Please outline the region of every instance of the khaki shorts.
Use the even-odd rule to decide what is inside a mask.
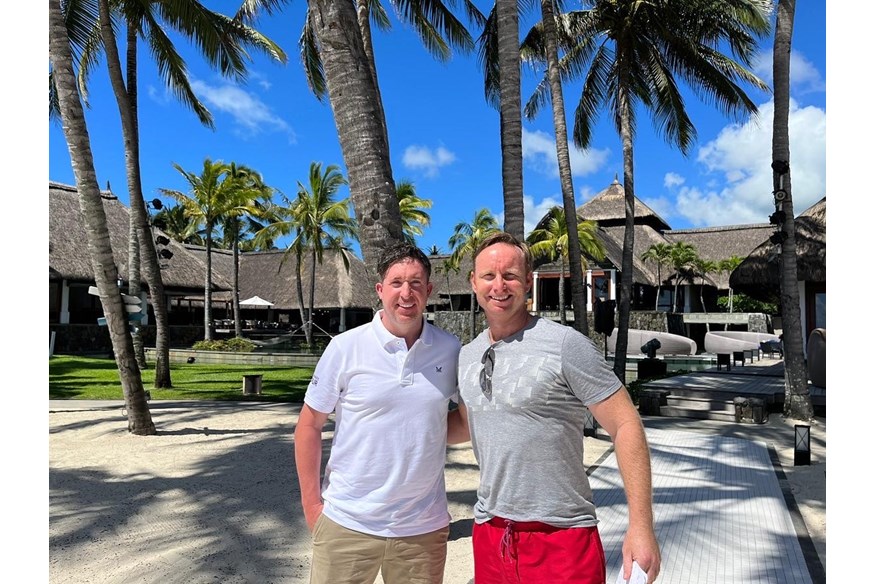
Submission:
[[[329,519],[324,515],[320,515],[313,530],[313,555],[310,584],[373,584],[379,571],[386,584],[441,584],[443,579],[449,527],[421,535],[405,537],[384,537],[367,534],[345,528]]]

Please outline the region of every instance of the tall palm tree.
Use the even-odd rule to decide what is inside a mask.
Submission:
[[[732,273],[742,262],[744,258],[735,255],[719,261],[717,268],[718,273]],[[729,297],[728,302],[729,312],[733,313],[733,290],[731,286],[729,289]]]
[[[377,3],[361,2],[354,3],[347,0],[311,0],[308,4],[305,33],[302,37],[301,52],[311,87],[318,97],[327,93],[337,128],[343,157],[347,169],[351,197],[358,225],[360,246],[367,267],[374,274],[380,251],[389,245],[404,239],[390,160],[389,143],[372,50],[370,46],[370,28],[363,32],[363,23],[369,22],[365,13],[373,10]],[[400,1],[396,3],[401,18],[422,20],[423,28],[443,29],[452,20],[442,8],[443,4],[434,0],[423,2]],[[245,20],[253,18],[260,11],[271,12],[286,4],[288,0],[246,0],[238,12],[238,18]],[[470,0],[463,0],[470,17],[479,13]],[[460,38],[451,36],[451,42],[457,44]]]
[[[246,74],[247,47],[256,47],[284,63],[286,58],[277,45],[250,27],[207,9],[198,2],[156,2],[129,0],[110,4],[109,0],[82,0],[66,3],[68,28],[76,32],[73,43],[81,53],[79,75],[80,89],[85,96],[89,74],[98,62],[101,49],[105,52],[111,83],[119,110],[126,153],[126,172],[130,197],[132,230],[138,234],[130,243],[130,259],[141,256],[156,318],[156,388],[171,387],[169,360],[169,324],[164,289],[142,192],[140,172],[137,108],[137,48],[139,35],[143,35],[167,83],[187,106],[191,107],[203,123],[212,127],[212,118],[209,112],[197,99],[189,84],[185,63],[177,53],[164,28],[169,26],[194,42],[208,62],[224,74],[241,78]],[[114,20],[122,20],[126,28],[127,59],[124,78],[115,39]]]
[[[415,245],[415,237],[423,235],[423,228],[430,226],[431,216],[424,210],[432,207],[433,201],[429,199],[423,199],[417,196],[414,184],[408,180],[400,180],[396,185],[396,194],[398,199],[403,233],[406,240]]]
[[[154,435],[156,431],[146,400],[139,368],[136,361],[120,290],[116,287],[118,274],[114,261],[105,214],[96,177],[87,126],[75,79],[73,55],[60,0],[49,0],[49,54],[55,85],[55,96],[73,166],[85,228],[91,264],[115,355],[127,411],[129,432],[138,435]]]
[[[569,235],[568,252],[570,267],[572,299],[576,328],[585,335],[589,334],[589,326],[587,318],[587,296],[585,288],[581,245],[576,227],[578,221],[568,146],[568,134],[558,53],[556,17],[554,0],[541,0],[543,43],[539,43],[540,49],[528,55],[534,60],[547,63],[546,76],[550,93],[558,165],[566,226],[566,230]],[[527,59],[526,51],[521,47],[521,55]]]
[[[174,189],[158,188],[161,193],[174,199],[185,207],[186,213],[199,227],[203,226],[205,237],[206,259],[204,305],[204,340],[211,340],[213,336],[212,301],[212,252],[214,232],[219,222],[228,214],[244,207],[248,201],[250,194],[246,189],[242,189],[239,179],[231,175],[231,166],[221,161],[214,162],[206,157],[200,175],[187,171],[175,162],[173,166],[188,182],[190,189],[190,195]]]
[[[537,257],[542,257],[552,262],[560,259],[559,299],[561,324],[567,324],[565,304],[564,276],[567,259],[571,263],[570,240],[564,208],[557,206],[550,209],[548,219],[543,228],[538,228],[532,231],[527,238],[527,242],[533,255]],[[582,274],[586,265],[585,255],[601,262],[605,257],[604,247],[596,234],[597,224],[593,221],[579,219],[576,214],[577,224],[576,235],[585,253],[579,256],[582,264],[579,270]]]
[[[706,307],[704,302],[703,291],[705,284],[706,277],[712,273],[716,273],[718,268],[716,262],[699,257],[696,257],[692,265],[695,275],[701,277],[700,291],[699,295],[703,312],[707,312]],[[707,320],[707,330],[710,330],[709,325]]]
[[[316,266],[322,262],[324,252],[328,250],[340,252],[346,268],[350,268],[347,238],[355,239],[357,235],[356,223],[349,215],[350,199],[334,200],[339,189],[348,183],[337,165],[328,165],[324,170],[321,163],[311,162],[307,184],[298,181],[297,199],[290,201],[283,196],[286,206],[275,206],[271,211],[274,218],[263,230],[256,234],[256,239],[294,234],[294,239],[288,247],[283,262],[291,252],[296,255],[296,283],[307,346],[312,346],[313,313],[315,298]],[[301,281],[304,253],[310,254],[310,290],[307,313],[303,311],[303,293]]]
[[[690,273],[698,257],[696,249],[693,245],[686,242],[678,241],[670,246],[670,254],[669,261],[671,266],[675,271],[675,278],[673,300],[673,312],[678,312],[678,291],[680,283],[682,279],[690,279]]]
[[[671,246],[665,243],[657,243],[651,245],[641,256],[640,260],[647,261],[652,261],[656,263],[658,276],[655,304],[655,312],[659,310],[659,304],[662,281],[662,266],[670,264]]]
[[[777,194],[781,191],[785,193],[781,199],[777,196],[777,206],[784,214],[781,231],[784,235],[781,245],[781,303],[785,368],[785,389],[784,416],[802,420],[810,420],[814,414],[807,381],[807,373],[804,357],[796,258],[796,242],[793,201],[791,183],[789,133],[790,81],[790,55],[796,0],[779,0],[777,9],[773,58],[774,112],[772,145],[774,190]]]
[[[448,242],[451,252],[450,259],[450,267],[458,271],[461,267],[463,260],[470,258],[472,263],[469,275],[473,269],[474,263],[474,253],[482,241],[491,234],[499,230],[496,219],[487,208],[482,208],[475,213],[473,220],[469,224],[463,221],[456,224],[453,233]],[[473,289],[470,294],[470,334],[472,339],[476,336],[475,321],[476,298]]]
[[[767,86],[749,70],[757,49],[756,40],[770,31],[771,0],[730,0],[718,3],[709,0],[619,1],[584,0],[585,9],[567,13],[561,18],[558,33],[560,45],[565,54],[561,62],[562,74],[566,80],[583,73],[584,83],[576,110],[573,131],[574,144],[583,149],[590,146],[593,128],[602,109],[607,109],[621,138],[624,161],[625,224],[618,309],[618,332],[613,372],[623,381],[625,376],[631,298],[634,239],[634,191],[633,148],[638,107],[649,111],[660,132],[686,155],[695,142],[696,130],[687,114],[678,78],[689,83],[696,93],[714,103],[728,114],[754,113],[758,107],[745,93],[740,82],[765,90]],[[526,107],[536,107],[541,98],[533,96]],[[733,59],[721,51],[728,48]],[[540,85],[536,93],[547,89]]]

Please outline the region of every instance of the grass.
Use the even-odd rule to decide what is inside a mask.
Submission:
[[[171,379],[174,387],[167,389],[154,389],[154,363],[148,363],[147,369],[141,372],[144,388],[150,391],[152,400],[206,400],[284,402],[302,402],[314,368],[300,367],[257,365],[187,364],[183,363],[171,364]],[[106,358],[57,355],[49,359],[49,399],[104,400],[122,400],[123,396],[118,370],[114,359]],[[242,378],[243,374],[263,374],[261,395],[242,395]]]

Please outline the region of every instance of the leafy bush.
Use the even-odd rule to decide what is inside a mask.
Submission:
[[[239,352],[252,352],[255,348],[255,344],[249,340],[238,337],[219,340],[204,340],[196,342],[191,348],[195,350],[216,351]]]
[[[763,302],[752,298],[742,293],[735,293],[733,297],[733,304],[734,312],[747,313],[762,313],[770,315],[779,315],[779,310],[777,304],[769,302]],[[718,307],[725,311],[729,311],[729,296],[722,296],[717,299]]]

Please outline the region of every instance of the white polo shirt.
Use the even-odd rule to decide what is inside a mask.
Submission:
[[[460,343],[457,337],[426,322],[420,337],[408,351],[404,339],[393,335],[383,326],[380,310],[370,323],[347,331],[333,338],[318,363],[304,399],[306,404],[319,412],[335,414],[335,432],[322,486],[325,516],[352,530],[385,537],[403,537],[427,533],[447,526],[449,522],[444,475],[449,400],[457,401],[457,365]]]

